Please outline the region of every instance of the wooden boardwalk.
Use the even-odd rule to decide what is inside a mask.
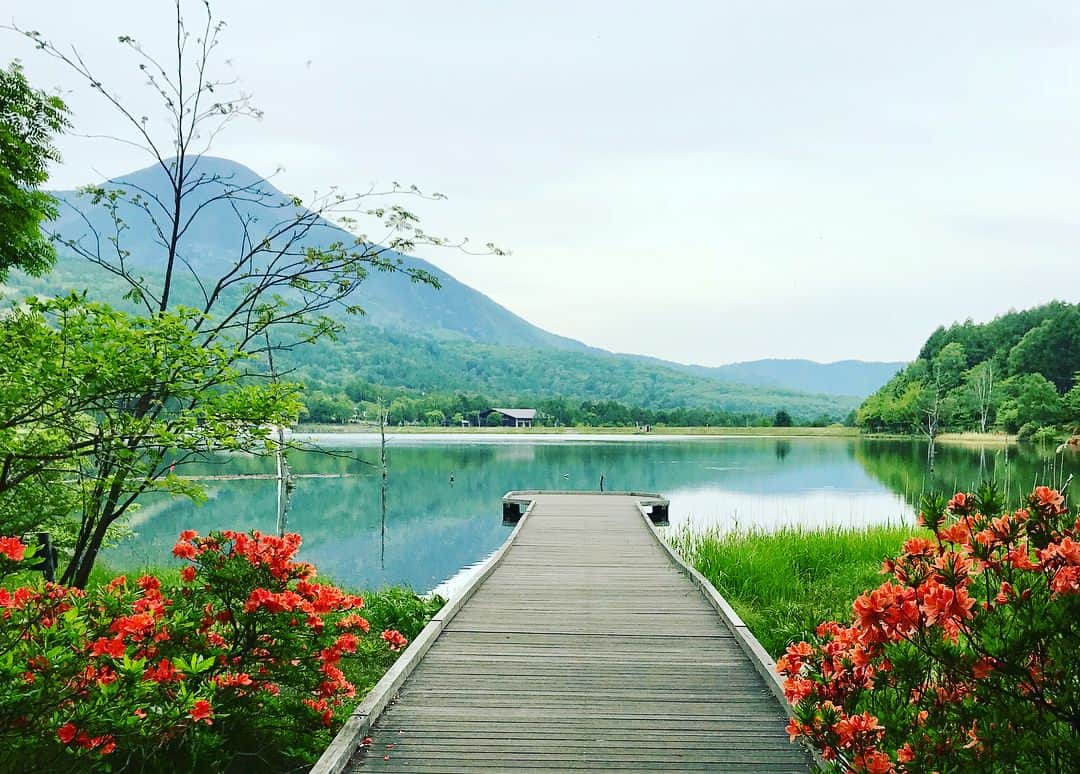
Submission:
[[[536,494],[519,528],[467,600],[438,624],[429,642],[418,642],[414,663],[394,680],[397,697],[379,713],[381,701],[373,698],[342,733],[314,771],[447,772],[610,770],[651,771],[808,771],[813,763],[801,746],[790,744],[784,730],[786,715],[774,681],[763,678],[763,652],[752,652],[733,612],[723,618],[716,608],[727,604],[705,593],[655,536],[635,496]],[[373,739],[369,747],[355,747],[361,733]]]

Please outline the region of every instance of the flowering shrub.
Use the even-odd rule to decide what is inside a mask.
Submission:
[[[157,761],[179,770],[272,769],[310,759],[328,739],[327,733],[356,691],[345,670],[375,662],[385,668],[407,639],[393,628],[370,636],[362,599],[316,580],[313,567],[293,560],[301,539],[222,531],[202,538],[191,531],[182,533],[172,552],[187,561],[179,584],[167,589],[152,575],[130,581],[122,576],[88,593],[50,583],[0,590],[0,770],[22,769],[32,759],[36,769],[71,768],[118,769]],[[33,553],[15,537],[0,538],[0,575],[22,569]]]
[[[928,498],[919,519],[933,536],[910,538],[897,558],[885,560],[882,572],[890,576],[881,586],[855,599],[851,625],[825,621],[817,628],[815,642],[791,644],[776,665],[796,714],[787,727],[792,739],[803,736],[840,769],[873,772],[973,771],[990,769],[1056,771],[1070,770],[1080,758],[1080,521],[1070,516],[1060,491],[1036,487],[1025,507],[1008,513],[992,484],[975,493],[958,493],[950,500]]]

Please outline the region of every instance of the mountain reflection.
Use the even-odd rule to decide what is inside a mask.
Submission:
[[[1016,495],[1037,481],[1059,483],[1070,473],[1080,473],[1078,455],[1033,447],[940,446],[933,476],[927,474],[925,445],[916,441],[884,441],[855,438],[723,438],[608,440],[583,437],[493,439],[398,436],[388,444],[389,482],[385,547],[381,543],[379,480],[375,466],[379,451],[369,436],[326,436],[318,441],[339,446],[332,455],[293,451],[289,458],[298,477],[288,527],[304,536],[303,558],[316,564],[321,573],[358,589],[401,583],[425,591],[494,551],[510,531],[501,523],[500,496],[512,489],[596,489],[603,474],[606,490],[658,491],[671,497],[671,524],[691,523],[696,527],[732,527],[913,522],[918,499],[927,491],[970,489],[986,478],[995,478]],[[164,561],[182,529],[275,530],[276,483],[271,477],[204,481],[210,499],[201,507],[180,499],[149,500],[130,522],[136,537],[108,551],[106,561],[121,570]],[[273,472],[272,460],[224,454],[183,472],[203,476],[267,475]]]

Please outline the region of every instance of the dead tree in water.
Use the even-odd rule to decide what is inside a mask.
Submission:
[[[276,426],[276,441],[275,454],[277,487],[276,508],[276,526],[279,537],[283,537],[287,529],[288,515],[291,504],[292,493],[295,487],[295,481],[286,455],[285,434],[285,426],[280,424]],[[279,381],[273,358],[273,348],[270,343],[269,333],[265,337],[270,377],[275,384]]]
[[[985,433],[987,429],[990,411],[992,406],[993,374],[992,362],[989,361],[973,370],[970,382],[971,389],[974,396],[980,424],[980,432]]]
[[[936,439],[940,431],[942,412],[942,392],[939,381],[935,380],[929,400],[925,404],[922,411],[921,422],[918,426],[919,431],[928,438],[927,459],[929,470],[933,472],[936,452]]]
[[[386,448],[387,444],[385,429],[388,420],[389,410],[380,403],[378,407],[380,436],[380,468],[381,484],[380,488],[381,518],[381,532],[380,567],[385,568],[385,551],[387,508],[388,471]]]

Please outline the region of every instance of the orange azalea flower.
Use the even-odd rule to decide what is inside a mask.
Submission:
[[[911,537],[903,545],[903,551],[910,556],[928,556],[934,554],[934,546],[933,542],[926,538],[918,537]]]
[[[76,726],[70,722],[69,722],[57,729],[57,736],[62,743],[66,745],[71,744],[72,740],[76,737],[78,730]]]
[[[114,658],[119,658],[123,657],[125,650],[125,646],[123,642],[119,637],[111,639],[102,637],[97,639],[91,647],[91,655],[96,656],[110,656]]]
[[[212,725],[213,710],[209,701],[205,700],[199,700],[194,703],[192,708],[189,712],[190,717],[197,722],[204,722],[208,725]]]
[[[844,717],[833,726],[834,732],[838,735],[840,747],[849,747],[856,738],[865,735],[880,736],[884,729],[876,717],[866,712],[861,714]]]
[[[922,599],[920,608],[931,626],[940,620],[943,624],[972,618],[971,609],[976,601],[970,597],[966,589],[962,587],[955,590],[935,581],[929,581],[920,588]]]
[[[803,640],[798,643],[792,644],[787,647],[787,653],[793,656],[797,656],[801,658],[807,658],[813,654],[813,646]]]
[[[1032,561],[1029,549],[1026,543],[1010,550],[1006,556],[1008,563],[1016,569],[1025,570],[1036,570],[1040,569],[1040,564]]]
[[[396,652],[405,647],[408,641],[400,632],[391,629],[383,630],[382,637],[389,645],[390,650]]]
[[[1050,584],[1051,590],[1057,595],[1068,593],[1076,593],[1080,592],[1080,567],[1076,566],[1062,567],[1054,576]]]
[[[807,679],[796,677],[790,677],[784,681],[783,688],[785,697],[792,705],[796,705],[812,694],[814,686],[814,682]]]
[[[994,599],[997,604],[1002,605],[1007,604],[1010,598],[1014,593],[1012,585],[1006,581],[1002,581],[998,592]]]
[[[951,580],[956,579],[962,582],[965,582],[973,566],[973,561],[969,558],[959,553],[951,552],[947,552],[935,560],[934,565],[947,579]]]
[[[242,688],[252,686],[253,682],[249,674],[241,672],[242,673],[225,673],[214,678],[214,683],[220,687],[225,687]]]
[[[172,552],[175,557],[185,559],[192,559],[196,557],[197,553],[194,546],[190,543],[182,539],[173,546]]]
[[[1045,486],[1039,486],[1035,488],[1030,499],[1032,504],[1048,511],[1053,514],[1059,514],[1064,512],[1064,498],[1059,491]]]
[[[981,657],[972,667],[973,676],[977,679],[985,679],[993,671],[995,662],[991,657]]]
[[[1080,565],[1080,544],[1069,537],[1064,537],[1057,547],[1057,555],[1063,558],[1071,565]]]
[[[139,642],[152,635],[155,625],[154,617],[145,613],[140,613],[129,616],[123,616],[114,620],[110,626],[110,632],[121,637],[126,637],[135,642]]]
[[[137,580],[137,585],[142,589],[146,591],[154,590],[158,590],[162,587],[159,579],[149,575],[144,575]]]
[[[958,492],[950,499],[947,505],[948,509],[953,512],[965,515],[973,505],[973,501],[971,496],[962,492]]]
[[[184,679],[184,674],[175,669],[171,661],[167,657],[160,660],[157,666],[147,668],[144,673],[144,679],[155,682],[162,683],[178,682]]]
[[[793,743],[798,736],[802,735],[803,731],[803,728],[799,722],[794,718],[790,718],[786,727],[786,731],[789,735],[789,741]],[[366,742],[370,743],[370,739],[366,740]]]
[[[338,621],[337,626],[343,629],[357,628],[366,633],[370,630],[370,625],[368,621],[360,615],[354,614],[349,614]]]
[[[960,544],[967,543],[971,536],[970,524],[966,520],[962,519],[947,527],[943,528],[938,532],[938,536],[942,541]]]
[[[868,774],[888,774],[895,771],[892,761],[886,753],[879,751],[871,751],[855,757],[856,770],[864,771]]]
[[[0,537],[0,553],[12,561],[22,561],[25,555],[26,546],[22,543],[18,537]]]

